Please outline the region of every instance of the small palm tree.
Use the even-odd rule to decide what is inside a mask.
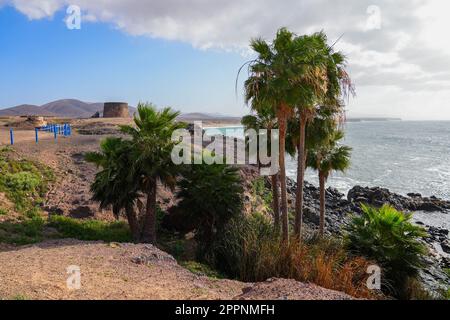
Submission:
[[[408,286],[412,279],[416,278],[420,270],[424,268],[425,264],[424,258],[428,250],[420,240],[424,238],[428,235],[423,228],[412,223],[412,214],[405,214],[388,205],[378,208],[362,205],[362,214],[354,217],[351,222],[347,227],[346,242],[349,249],[370,259],[374,259],[382,267],[383,275],[385,280],[382,284],[382,288],[387,294],[392,294],[401,299],[410,299]]]
[[[198,239],[199,251],[203,258],[207,255],[217,235],[223,231],[226,224],[229,220],[241,212],[242,206],[242,188],[241,179],[237,168],[222,164],[214,164],[212,165],[203,164],[186,167],[182,172],[182,178],[178,183],[179,190],[176,197],[181,200],[178,205],[179,210],[185,213],[187,219],[194,221],[197,226],[196,238]]]
[[[131,144],[136,155],[134,164],[130,168],[139,178],[140,189],[147,195],[146,210],[143,223],[142,241],[147,242],[156,243],[156,199],[158,182],[172,189],[175,187],[175,181],[179,168],[171,160],[171,152],[175,143],[171,141],[172,132],[177,129],[185,128],[185,124],[174,121],[179,114],[167,107],[160,111],[151,103],[139,103],[134,120],[135,126],[122,126],[120,130],[124,133],[129,134],[132,138]]]
[[[91,152],[84,155],[87,161],[95,164],[102,169],[96,174],[94,183],[91,185],[92,199],[100,202],[100,206],[103,210],[111,206],[115,216],[118,218],[121,213],[125,212],[134,242],[139,242],[141,237],[137,215],[135,211],[135,205],[139,200],[139,194],[136,176],[132,176],[129,169],[133,164],[133,160],[132,156],[133,152],[131,142],[118,138],[106,138],[100,145],[101,152]]]
[[[320,191],[320,214],[319,235],[323,236],[324,232],[325,218],[325,201],[326,183],[329,176],[332,171],[345,171],[350,165],[351,147],[338,145],[338,143],[344,136],[343,131],[336,131],[329,137],[329,141],[321,146],[309,151],[308,156],[308,166],[318,171]]]

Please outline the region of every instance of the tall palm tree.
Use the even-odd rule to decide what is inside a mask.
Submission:
[[[324,232],[325,218],[325,191],[326,193],[325,185],[329,176],[332,171],[339,171],[344,172],[350,165],[351,148],[347,146],[339,145],[339,141],[344,137],[343,131],[337,130],[330,135],[328,142],[308,152],[308,166],[318,171],[320,191],[320,214],[319,235],[323,236]]]
[[[139,193],[137,180],[135,176],[130,175],[130,168],[133,164],[132,153],[132,147],[129,141],[123,140],[120,138],[106,138],[100,145],[101,152],[89,152],[84,156],[87,161],[95,164],[102,169],[96,175],[94,183],[91,185],[92,199],[100,202],[100,208],[105,209],[111,206],[115,216],[118,218],[123,211],[126,215],[132,236],[134,242],[139,242],[141,239],[141,232],[135,208],[135,204],[139,201]]]
[[[294,226],[295,233],[300,239],[302,230],[303,218],[303,198],[304,178],[306,166],[307,156],[306,148],[307,144],[306,137],[306,129],[308,122],[313,119],[318,105],[325,105],[333,109],[336,114],[343,114],[343,107],[342,98],[345,97],[354,90],[347,72],[345,70],[345,57],[339,52],[334,52],[333,47],[327,45],[327,37],[322,31],[309,36],[301,36],[299,42],[302,48],[299,52],[304,68],[302,76],[302,80],[305,88],[304,100],[297,105],[299,135],[298,147],[297,170],[296,211],[295,228]]]
[[[257,132],[262,129],[267,129],[267,136],[270,137],[271,135],[271,130],[277,128],[277,123],[275,115],[272,108],[266,107],[259,107],[255,105],[252,105],[252,109],[257,110],[257,114],[244,116],[241,121],[242,125],[244,126],[245,130],[253,129]],[[275,230],[279,233],[280,227],[279,197],[279,177],[278,173],[271,176],[272,194],[272,209],[274,218],[274,222]],[[257,150],[258,154],[258,167],[260,167],[259,158],[259,150]],[[270,145],[267,150],[271,150]],[[268,139],[268,140],[270,144],[270,140]]]
[[[271,44],[261,39],[256,39],[251,41],[251,47],[257,54],[257,58],[251,61],[249,67],[249,77],[245,83],[246,102],[258,105],[270,105],[273,109],[277,117],[280,137],[280,149],[279,157],[281,200],[280,207],[282,222],[282,239],[286,244],[289,240],[289,231],[287,205],[286,175],[285,164],[285,142],[288,119],[293,115],[294,108],[303,97],[305,92],[302,88],[301,75],[303,71],[303,67],[298,61],[299,42],[296,36],[285,28],[281,28]]]
[[[130,169],[140,177],[140,188],[147,195],[146,205],[146,209],[143,221],[142,241],[147,242],[156,243],[156,199],[158,182],[172,189],[175,187],[175,177],[180,167],[175,166],[171,160],[171,154],[174,144],[170,139],[174,130],[184,128],[185,124],[174,121],[179,114],[167,107],[160,111],[151,103],[139,103],[134,120],[135,126],[122,126],[121,131],[132,136],[132,140],[133,148],[136,155],[134,164]]]

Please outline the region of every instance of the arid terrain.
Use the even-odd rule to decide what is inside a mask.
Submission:
[[[231,280],[216,279],[193,273],[177,264],[174,258],[151,245],[144,245],[92,242],[85,242],[73,240],[57,240],[0,252],[1,275],[0,288],[0,297],[5,298],[23,297],[29,299],[174,299],[319,299],[350,299],[349,295],[311,285],[307,285],[291,280],[271,279],[264,283],[249,284]],[[68,276],[66,268],[73,265],[79,266],[81,273],[81,290],[68,290],[66,283]]]
[[[0,244],[0,298],[5,299],[349,299],[349,295],[290,280],[271,279],[263,283],[246,283],[230,280],[223,280],[192,272],[179,265],[173,257],[151,245],[82,241],[66,239],[62,240],[47,240],[41,243],[23,246]],[[12,149],[15,158],[23,158],[42,163],[53,169],[56,177],[45,197],[42,207],[44,215],[56,214],[81,219],[93,218],[108,221],[115,220],[111,212],[99,210],[98,204],[91,200],[89,187],[94,178],[96,167],[84,161],[83,154],[88,151],[97,150],[100,141],[107,134],[117,134],[117,124],[124,124],[130,121],[126,119],[112,120],[91,119],[70,121],[74,127],[85,134],[74,133],[71,137],[58,137],[56,143],[50,133],[40,133],[39,145],[34,142],[34,130],[22,129],[20,125],[15,128],[15,144]],[[66,285],[67,269],[71,265],[79,266],[81,270],[81,290],[69,290]],[[0,215],[0,221],[13,220],[19,216],[0,192],[0,204],[8,209],[8,215]],[[4,125],[12,119],[2,118],[0,122],[0,143],[2,147],[9,144],[9,129]],[[162,188],[158,198],[159,205],[163,208],[170,206],[173,196]],[[47,230],[51,233],[55,230]]]

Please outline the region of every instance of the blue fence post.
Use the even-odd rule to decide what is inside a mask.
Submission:
[[[38,134],[39,129],[37,128],[35,128],[35,141],[37,145],[38,143],[38,139],[39,141]]]
[[[14,145],[14,137],[13,128],[10,128],[10,141],[11,145]]]
[[[53,131],[54,135],[54,139],[56,143],[57,141],[57,133],[56,126]]]

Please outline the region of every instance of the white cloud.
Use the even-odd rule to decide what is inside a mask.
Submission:
[[[197,48],[204,49],[213,48],[227,50],[234,50],[247,53],[249,38],[260,36],[271,39],[278,28],[284,25],[298,33],[307,33],[324,29],[332,42],[343,34],[342,40],[336,46],[347,54],[350,64],[350,69],[357,85],[364,86],[393,88],[414,94],[418,91],[450,91],[450,73],[445,71],[450,69],[450,40],[443,32],[450,29],[450,21],[447,16],[450,8],[450,3],[438,0],[335,0],[331,1],[323,0],[188,0],[6,0],[2,0],[32,19],[39,19],[51,16],[58,10],[70,4],[80,5],[87,21],[106,22],[111,23],[124,32],[137,36],[146,36],[186,42]],[[376,19],[371,21],[374,9],[367,10],[374,4],[378,9]],[[368,28],[368,21],[371,26],[379,18],[381,27]]]
[[[56,0],[14,0],[9,2],[18,10],[24,14],[30,19],[40,19],[45,17],[52,16],[57,10],[61,8],[62,1]]]

